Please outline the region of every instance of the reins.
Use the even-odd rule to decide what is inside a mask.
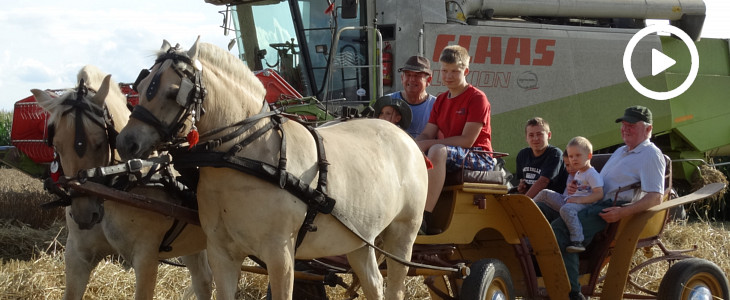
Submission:
[[[329,164],[326,159],[325,150],[321,136],[315,128],[304,124],[314,138],[317,150],[318,184],[314,190],[310,185],[286,170],[286,136],[281,125],[287,120],[278,110],[267,111],[266,101],[259,113],[236,123],[206,132],[201,137],[208,138],[227,129],[238,126],[235,130],[221,137],[204,141],[199,144],[186,147],[179,143],[173,143],[169,149],[173,157],[173,162],[178,169],[194,170],[199,167],[231,168],[268,181],[295,196],[307,204],[307,213],[298,233],[295,249],[301,245],[306,233],[317,230],[313,223],[317,213],[330,214],[368,246],[390,258],[406,266],[457,272],[464,272],[463,268],[447,268],[409,262],[393,255],[376,246],[360,234],[347,217],[334,210],[336,200],[327,195],[327,177]],[[235,155],[270,130],[276,130],[281,137],[278,167],[264,162]],[[182,112],[192,111],[190,106],[197,105],[199,111],[207,93],[203,92],[201,98],[183,103],[178,102]],[[196,71],[191,80],[188,74],[184,75],[173,66],[173,68],[183,81],[200,82],[202,87],[202,70]],[[173,52],[178,47],[170,49],[156,60],[155,65],[163,63],[180,55]],[[225,152],[213,150],[221,145],[236,138],[242,138],[242,141],[235,144]],[[246,137],[240,137],[260,121],[269,118],[267,123]],[[149,112],[145,109],[146,113],[133,113],[132,116],[151,126],[160,125],[159,121],[153,123],[138,117]],[[154,82],[158,81],[163,68],[160,67],[152,80],[151,86],[158,87]],[[176,137],[168,135],[160,137],[165,142],[173,141]],[[149,95],[157,92],[150,92],[148,86],[148,101],[153,100]],[[184,117],[178,120],[178,127],[185,121]],[[191,64],[189,57],[185,63]],[[145,74],[144,69],[139,75]],[[139,105],[134,110],[141,109]],[[181,98],[179,93],[177,99]]]

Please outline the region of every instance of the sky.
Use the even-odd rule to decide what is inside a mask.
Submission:
[[[30,89],[59,89],[75,87],[77,71],[87,64],[95,65],[105,72],[112,74],[112,78],[118,82],[133,82],[140,70],[151,66],[155,54],[165,38],[173,45],[177,43],[187,49],[200,34],[201,41],[214,44],[225,49],[235,34],[225,35],[221,26],[224,20],[220,12],[224,7],[206,3],[202,0],[150,0],[112,1],[68,0],[38,0],[34,1],[1,1],[0,6],[0,71],[0,111],[11,111],[15,102],[31,95]],[[702,37],[730,38],[730,0],[705,0],[707,14]],[[232,54],[238,54],[235,46]]]

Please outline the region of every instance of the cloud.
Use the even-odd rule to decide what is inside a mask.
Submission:
[[[29,96],[31,88],[49,89],[68,88],[75,86],[76,73],[83,65],[92,64],[112,75],[118,82],[129,82],[135,80],[140,69],[149,67],[154,62],[154,54],[165,38],[173,44],[178,43],[187,48],[200,34],[203,41],[225,48],[230,38],[222,35],[222,17],[217,11],[224,9],[201,1],[182,3],[174,0],[117,2],[72,0],[62,1],[39,0],[32,2],[4,2],[0,11],[0,39],[4,41],[0,65],[3,74],[0,78],[0,90],[4,90],[0,102],[0,110],[12,110],[14,102]]]

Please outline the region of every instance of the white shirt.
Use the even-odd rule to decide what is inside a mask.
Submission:
[[[666,166],[666,162],[662,153],[648,138],[632,150],[628,152],[628,146],[625,145],[615,151],[602,169],[600,173],[604,181],[605,198],[614,200],[635,202],[642,198],[645,193],[652,192],[664,193],[664,175]],[[636,193],[631,190],[622,192],[618,195],[618,199],[614,199],[617,190],[621,187],[628,186],[637,182],[641,182],[641,193]]]

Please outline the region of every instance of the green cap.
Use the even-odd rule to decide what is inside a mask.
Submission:
[[[639,121],[643,121],[648,124],[652,124],[652,114],[650,110],[646,107],[636,105],[638,106],[634,106],[628,107],[625,111],[624,115],[620,118],[616,119],[616,123],[624,121],[631,123],[636,123]]]

